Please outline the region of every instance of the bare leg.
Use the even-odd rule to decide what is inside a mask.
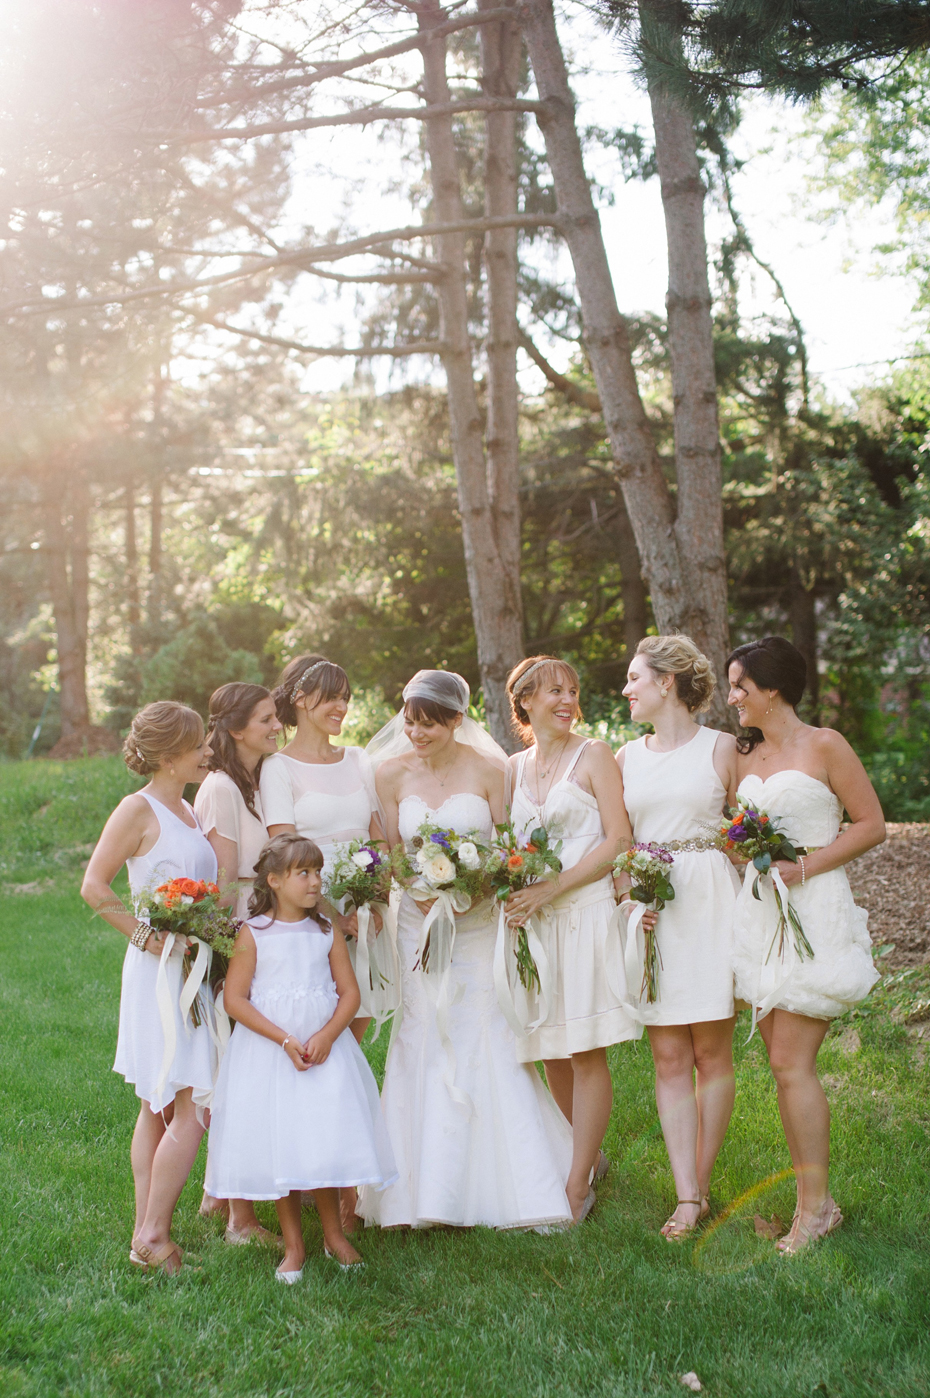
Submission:
[[[138,1236],[144,1220],[149,1194],[153,1161],[159,1144],[165,1132],[165,1123],[160,1113],[153,1112],[147,1102],[142,1101],[131,1144],[131,1161],[135,1190],[135,1218],[133,1236]]]
[[[249,1200],[234,1199],[229,1201],[229,1229],[237,1234],[244,1235],[256,1234],[266,1239],[274,1236],[261,1225],[256,1215],[253,1201]]]
[[[571,1059],[558,1059],[556,1060],[544,1060],[544,1066],[548,1088],[552,1096],[563,1115],[571,1125],[572,1120],[574,1085],[574,1071]]]
[[[137,1235],[138,1240],[154,1250],[169,1242],[173,1212],[193,1165],[204,1129],[197,1120],[191,1089],[185,1088],[176,1094],[173,1119],[169,1130],[164,1132],[153,1159],[147,1205],[144,1219]]]
[[[701,1211],[697,1166],[698,1112],[694,1086],[694,1049],[690,1026],[647,1026],[656,1070],[655,1090],[658,1111],[675,1183],[677,1201],[690,1201],[679,1203],[661,1232],[668,1236],[693,1227],[698,1221]]]
[[[301,1224],[301,1208],[300,1191],[292,1191],[286,1196],[274,1202],[285,1245],[285,1255],[277,1270],[283,1272],[290,1272],[302,1270],[306,1253]]]
[[[322,1227],[325,1246],[341,1263],[353,1263],[361,1261],[361,1257],[346,1237],[342,1227],[339,1204],[339,1189],[332,1188],[313,1191],[318,1213]]]
[[[830,1111],[825,1093],[816,1073],[816,1058],[829,1026],[827,1022],[776,1008],[768,1017],[773,1021],[765,1039],[771,1066],[776,1082],[779,1108],[796,1177],[798,1209],[797,1222],[792,1229],[792,1234],[800,1227],[816,1231],[817,1220],[823,1216],[828,1197]]]
[[[571,1119],[573,1127],[573,1158],[566,1190],[573,1217],[578,1217],[590,1188],[590,1176],[598,1157],[600,1147],[608,1126],[612,1104],[612,1086],[605,1048],[598,1048],[573,1055],[571,1060],[574,1082]]]
[[[215,1198],[204,1191],[199,1211],[201,1216],[206,1217],[221,1215],[228,1218],[230,1213],[230,1201]]]
[[[698,1115],[697,1154],[697,1177],[700,1198],[708,1197],[713,1169],[727,1131],[735,1100],[735,1078],[732,1054],[732,1042],[736,1015],[727,1019],[692,1025],[691,1031],[696,1071],[696,1095]]]

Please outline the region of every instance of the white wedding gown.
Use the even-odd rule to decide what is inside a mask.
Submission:
[[[448,1039],[444,1044],[436,1018],[440,975],[414,969],[423,917],[408,894],[403,895],[398,922],[398,945],[401,959],[403,1004],[387,1060],[382,1105],[399,1173],[398,1181],[379,1194],[369,1187],[359,1190],[359,1212],[370,1225],[423,1227],[433,1224],[519,1228],[570,1222],[571,1215],[565,1191],[572,1155],[571,1131],[533,1066],[518,1062],[515,1037],[499,1009],[492,973],[496,925],[489,902],[457,919],[449,982]],[[428,819],[461,833],[475,831],[485,843],[494,829],[490,809],[483,797],[468,793],[450,796],[436,811],[416,796],[405,797],[400,804],[400,833],[408,848],[419,827]]]

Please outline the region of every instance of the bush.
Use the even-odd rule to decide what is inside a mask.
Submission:
[[[214,619],[205,613],[194,619],[158,650],[141,668],[140,704],[170,699],[187,704],[206,717],[212,692],[223,684],[235,681],[259,684],[263,682],[262,668],[258,658],[248,650],[231,648],[224,639]]]

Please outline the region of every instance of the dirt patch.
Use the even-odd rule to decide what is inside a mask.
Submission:
[[[869,931],[874,944],[894,944],[894,950],[882,959],[882,968],[889,969],[930,963],[930,904],[927,893],[930,882],[930,823],[895,824],[888,824],[886,842],[850,863],[847,870],[856,902],[869,911]]]

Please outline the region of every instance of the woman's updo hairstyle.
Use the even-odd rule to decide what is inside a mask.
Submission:
[[[346,672],[338,665],[317,653],[298,656],[284,669],[277,686],[272,692],[278,718],[285,727],[294,728],[297,724],[296,700],[302,696],[313,702],[308,704],[309,709],[341,697],[348,701],[351,697],[351,690]]]
[[[643,656],[655,676],[673,676],[677,696],[690,713],[700,713],[709,708],[716,686],[716,678],[709,660],[688,636],[680,634],[661,636],[646,636],[638,645],[635,654]]]
[[[734,663],[740,665],[742,675],[747,675],[760,690],[776,690],[795,711],[803,696],[807,681],[807,664],[801,652],[788,640],[779,636],[770,636],[736,647],[727,658],[727,673]],[[736,739],[738,751],[745,756],[765,738],[759,728],[750,728]]]
[[[141,776],[152,775],[170,760],[194,749],[203,740],[204,728],[201,717],[192,709],[176,701],[158,701],[147,705],[133,718],[129,732],[123,744],[123,760],[131,771]]]
[[[209,770],[225,772],[236,784],[250,813],[258,819],[254,801],[264,755],[260,757],[252,775],[247,771],[238,757],[235,738],[231,735],[246,728],[257,705],[272,696],[265,687],[249,683],[233,682],[219,687],[210,697],[207,740],[213,752],[208,761]]]
[[[558,657],[536,655],[520,662],[510,673],[506,685],[511,711],[511,725],[517,736],[527,745],[533,740],[533,732],[531,723],[522,701],[532,696],[543,685],[555,679],[562,680],[566,679],[580,689],[579,677],[573,666]],[[579,721],[582,717],[579,705],[577,715]]]
[[[268,883],[269,874],[284,877],[294,869],[323,870],[324,858],[318,845],[309,839],[293,832],[284,832],[270,839],[263,847],[255,865],[253,887],[248,903],[249,917],[265,916],[273,921],[277,914],[277,900],[275,891]],[[313,916],[326,932],[331,931],[331,923],[314,908]]]

